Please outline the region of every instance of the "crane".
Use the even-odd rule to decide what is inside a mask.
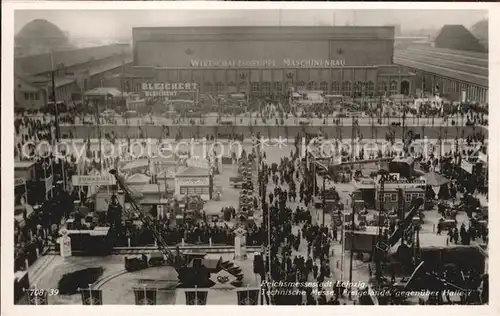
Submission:
[[[150,218],[144,214],[137,204],[132,196],[132,193],[121,176],[119,176],[117,170],[113,169],[108,172],[115,177],[117,185],[123,190],[127,200],[132,207],[133,211],[139,218],[145,227],[150,231],[151,231],[158,247],[162,253],[166,257],[166,261],[170,264],[176,264],[176,257],[172,251],[168,247],[166,243],[161,235],[153,224]]]

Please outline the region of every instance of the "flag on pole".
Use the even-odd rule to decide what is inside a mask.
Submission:
[[[237,295],[238,305],[258,305],[259,292],[260,290],[255,288],[255,289],[246,288],[246,289],[237,291]]]
[[[207,301],[207,297],[208,291],[199,291],[196,289],[193,291],[185,291],[186,303],[186,305],[206,305]]]
[[[134,288],[135,300],[135,304],[138,305],[156,305],[157,303],[157,289],[155,288],[150,288],[145,287],[141,288]]]
[[[102,305],[102,290],[93,290],[89,285],[89,288],[80,290],[81,295],[82,299],[82,304],[85,305]]]
[[[28,305],[48,305],[48,291],[42,289],[32,288],[33,289],[26,290],[27,294],[27,299]]]

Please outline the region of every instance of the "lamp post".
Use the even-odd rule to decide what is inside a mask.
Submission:
[[[327,171],[325,169],[325,173],[323,176],[323,191],[322,198],[323,198],[322,203],[323,205],[322,222],[323,228],[325,224],[325,220],[326,204],[326,173]]]
[[[375,256],[376,270],[375,275],[377,284],[379,286],[382,275],[382,268],[381,263],[383,254],[381,248],[380,248],[382,240],[382,235],[383,231],[382,230],[384,211],[384,185],[387,178],[388,172],[385,170],[381,169],[378,171],[379,179],[379,192],[377,192],[377,196],[379,199],[380,205],[378,223],[378,228],[377,241],[375,251]]]
[[[349,295],[349,300],[353,299],[352,298],[352,281],[353,269],[354,249],[354,242],[355,238],[354,234],[355,228],[355,209],[354,196],[352,193],[351,196],[352,211],[351,218],[351,230],[350,228],[351,234],[350,256],[349,275],[349,288],[350,286]]]

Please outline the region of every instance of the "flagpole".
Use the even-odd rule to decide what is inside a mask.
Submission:
[[[89,299],[90,297],[89,301],[89,305],[93,305],[92,289],[92,284],[89,284]]]
[[[343,281],[344,273],[344,264],[345,246],[345,226],[343,220],[342,222],[342,244],[341,261],[341,281]]]
[[[27,185],[26,180],[24,180],[25,196],[25,204],[29,204],[28,201],[28,196]]]
[[[249,284],[247,284],[246,288],[247,286],[247,300],[249,306],[250,304],[250,297]]]
[[[50,187],[51,194],[51,198],[54,198],[53,191],[54,172],[53,165],[53,159],[49,157],[50,161],[51,171],[51,189]]]
[[[46,187],[47,171],[47,169],[45,163],[46,162],[42,163],[42,167],[44,171],[44,178],[45,184],[44,182],[45,196],[46,200],[48,200],[48,191]]]
[[[35,301],[34,299],[35,305],[39,305],[38,296],[36,295],[37,291],[36,292],[37,288],[36,284],[33,285],[35,296]]]

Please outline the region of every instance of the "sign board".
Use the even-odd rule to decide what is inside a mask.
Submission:
[[[178,83],[142,83],[141,87],[146,97],[167,97],[176,96],[178,92],[193,92],[198,91],[199,87],[197,83],[180,82]]]
[[[461,168],[470,174],[472,174],[473,164],[472,164],[469,162],[463,159],[461,162]]]
[[[241,60],[208,60],[192,59],[190,63],[191,67],[196,68],[221,68],[234,67],[243,68],[247,67],[252,68],[273,68],[277,67],[282,68],[284,67],[289,68],[319,68],[342,67],[346,65],[345,60],[341,59],[331,60],[318,60],[302,59],[298,60],[286,58],[280,61],[273,59],[263,59]]]
[[[400,179],[400,174],[398,173],[390,173],[389,175],[390,179],[399,181]]]
[[[60,254],[62,258],[70,257],[72,256],[72,252],[71,237],[70,237],[66,234],[67,235],[63,235],[59,240],[60,244]]]
[[[115,182],[117,180],[110,176],[79,176],[75,175],[77,176],[72,176],[72,182],[73,186],[86,186],[105,185],[113,185]]]
[[[384,183],[384,188],[387,189],[398,189],[413,188],[426,185],[426,180],[412,180],[400,179],[399,174],[397,176],[394,174],[389,174]],[[381,182],[381,178],[380,174],[377,178],[377,184],[380,188]]]
[[[385,184],[390,183],[388,182],[399,181],[400,179],[400,174],[398,173],[389,173],[386,177]],[[381,175],[377,175],[377,181],[376,179],[377,184],[380,184],[381,182],[382,177]]]
[[[209,179],[207,174],[207,177],[203,177],[183,178],[177,178],[177,184],[180,186],[208,186],[209,184]]]
[[[21,178],[15,178],[15,186],[25,185],[26,182],[25,179]]]

